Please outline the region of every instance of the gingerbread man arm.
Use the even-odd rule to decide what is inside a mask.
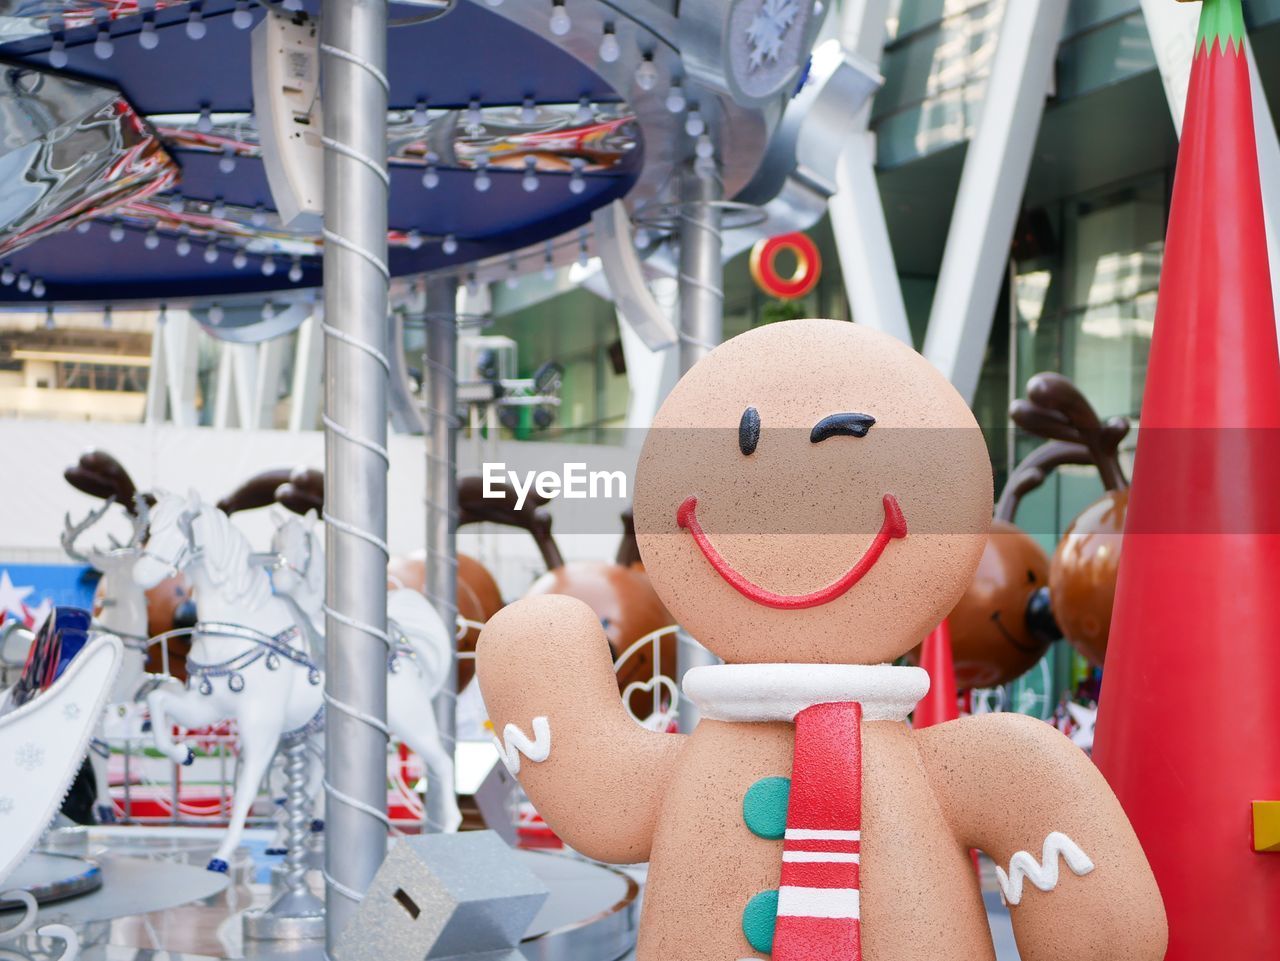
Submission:
[[[1161,961],[1167,945],[1167,923],[1159,890],[1136,836],[1112,791],[1087,756],[1054,728],[1038,720],[1014,714],[974,716],[915,732],[928,775],[959,843],[983,850],[997,863],[1000,888],[1009,907],[1021,957],[1027,961]]]
[[[550,595],[526,598],[501,610],[486,624],[477,646],[477,671],[484,700],[503,754],[541,815],[567,844],[590,857],[613,863],[635,863],[647,860],[666,787],[686,737],[655,733],[640,726],[627,713],[620,698],[608,644],[596,615],[587,605],[573,598]]]

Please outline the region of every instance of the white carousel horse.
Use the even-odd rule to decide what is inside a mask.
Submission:
[[[147,697],[157,749],[178,763],[189,764],[195,758],[189,746],[175,743],[169,728],[174,721],[186,728],[204,727],[234,717],[240,738],[240,762],[226,836],[208,865],[210,870],[226,872],[230,856],[240,842],[249,809],[282,738],[309,736],[321,722],[323,671],[310,655],[291,606],[273,592],[267,571],[253,559],[247,540],[222,511],[191,494],[189,498],[163,494],[153,509],[148,543],[134,569],[134,579],[145,589],[184,569],[200,602],[201,621],[196,625],[188,658],[188,687],[183,691],[156,690]],[[406,713],[389,706],[393,730],[412,746],[411,733],[400,729],[398,723]]]
[[[61,544],[67,555],[74,560],[90,565],[101,574],[99,588],[101,595],[100,611],[94,619],[95,629],[120,637],[124,647],[123,659],[115,682],[108,696],[109,705],[132,705],[145,682],[151,679],[145,670],[149,642],[148,631],[147,600],[144,589],[134,582],[133,568],[141,553],[141,546],[146,537],[149,520],[149,509],[144,496],[135,495],[135,511],[131,516],[133,531],[128,543],[123,545],[109,537],[110,547],[77,548],[75,540],[101,520],[115,501],[109,497],[99,509],[91,511],[79,523],[73,523],[69,514],[65,515]],[[100,823],[114,821],[114,803],[110,795],[107,758],[94,746],[89,752],[96,788],[95,812]],[[96,739],[105,744],[103,732],[104,721],[100,721]]]
[[[397,644],[388,659],[387,719],[390,730],[425,762],[430,773],[429,789],[444,788],[446,820],[445,830],[454,831],[462,821],[454,790],[454,764],[449,752],[442,746],[431,700],[444,687],[454,638],[436,611],[420,593],[409,589],[388,590],[388,629]],[[291,515],[278,525],[271,548],[276,561],[272,576],[277,593],[290,598],[304,619],[314,656],[323,665],[324,651],[324,617],[323,610],[325,563],[323,547],[314,530],[315,514],[311,512],[304,518]]]

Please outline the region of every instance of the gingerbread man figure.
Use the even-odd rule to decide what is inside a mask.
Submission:
[[[645,567],[663,601],[685,629],[726,662],[689,671],[683,686],[702,718],[690,736],[642,729],[623,711],[601,625],[586,605],[563,596],[534,597],[509,606],[489,621],[477,648],[482,691],[505,756],[540,813],[567,844],[589,856],[612,863],[650,862],[637,954],[638,961],[989,961],[995,957],[970,848],[994,858],[1023,961],[1160,961],[1166,948],[1166,920],[1157,886],[1124,812],[1089,759],[1047,723],[1012,714],[977,716],[914,732],[906,720],[930,682],[919,668],[892,665],[946,616],[972,577],[990,527],[992,474],[981,434],[965,402],[926,360],[888,336],[848,323],[806,319],[760,327],[722,345],[690,370],[665,401],[646,440],[635,481],[635,524]]]

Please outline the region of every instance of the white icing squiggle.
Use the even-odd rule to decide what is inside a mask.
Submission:
[[[1083,876],[1094,870],[1095,864],[1072,839],[1060,832],[1052,832],[1045,838],[1039,863],[1028,851],[1018,851],[1011,858],[1008,874],[998,865],[995,870],[1003,901],[1009,905],[1018,905],[1022,898],[1024,877],[1041,891],[1047,892],[1056,888],[1059,878],[1058,860],[1060,856],[1076,876]]]
[[[521,764],[520,755],[522,754],[535,764],[548,760],[551,748],[551,733],[548,718],[544,716],[533,717],[532,724],[534,735],[531,740],[515,723],[509,723],[504,727],[503,738],[493,737],[506,768],[514,775],[518,775]]]

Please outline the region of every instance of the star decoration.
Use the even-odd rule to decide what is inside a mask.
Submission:
[[[767,61],[776,61],[781,51],[784,36],[799,13],[798,0],[763,0],[761,7],[747,28],[746,35],[751,48],[749,63],[751,69],[758,69]]]
[[[27,742],[18,748],[15,757],[17,766],[29,772],[38,768],[44,763],[45,753],[43,748],[33,742]]]
[[[23,603],[24,599],[34,592],[34,587],[16,587],[13,583],[7,570],[0,572],[0,612],[11,614],[25,621],[27,614],[27,609]]]

